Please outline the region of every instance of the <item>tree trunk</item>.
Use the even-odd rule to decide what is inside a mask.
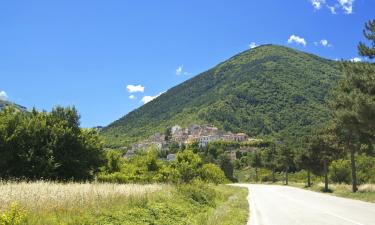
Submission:
[[[272,171],[272,182],[275,183],[276,182],[275,175],[275,169],[273,166]]]
[[[324,177],[325,183],[324,192],[328,192],[328,170],[327,159],[324,159]]]
[[[288,172],[289,166],[286,167],[285,176],[285,184],[288,185]]]
[[[355,155],[355,151],[353,147],[350,150],[351,165],[352,179],[352,191],[353,193],[357,192],[358,189],[357,184],[356,168]]]
[[[257,184],[258,182],[258,169],[259,168],[255,167],[255,178]]]
[[[311,177],[310,170],[307,170],[307,187],[311,187]]]

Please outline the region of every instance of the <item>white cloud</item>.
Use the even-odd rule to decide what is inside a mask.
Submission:
[[[300,44],[306,46],[306,42],[304,38],[298,36],[293,34],[293,35],[290,36],[288,40],[288,43],[293,43]]]
[[[129,93],[144,92],[145,87],[141,85],[127,85],[127,87],[126,87]]]
[[[309,0],[312,5],[315,8],[313,9],[319,10],[323,7],[321,6],[326,6],[330,11],[333,14],[337,14],[336,9],[341,8],[344,12],[346,14],[352,14],[353,12],[353,5],[355,1],[356,0],[332,0],[328,1],[324,0]],[[332,3],[335,2],[337,3]]]
[[[332,47],[332,43],[331,45],[328,41],[329,40],[323,39],[321,40],[320,40],[319,44],[324,47]]]
[[[150,102],[161,95],[162,94],[163,94],[163,92],[161,93],[157,94],[159,95],[153,96],[144,96],[141,101],[144,103],[142,104],[148,104],[146,103]]]
[[[176,70],[176,75],[181,75],[182,74],[183,66],[184,65],[180,65]]]
[[[257,45],[255,42],[251,42],[249,45],[249,48],[252,49],[258,46]]]
[[[353,4],[355,0],[338,0],[338,2],[346,14],[352,14],[353,10]]]
[[[0,91],[0,100],[6,101],[7,99],[8,101],[8,96],[6,92],[4,91]]]
[[[131,95],[130,94],[129,99],[133,100],[137,98],[133,95]]]
[[[355,62],[361,62],[362,60],[362,59],[358,57],[353,57],[355,58],[350,59],[350,61]]]
[[[319,10],[324,3],[325,5],[325,0],[310,0],[312,5],[315,9]]]
[[[336,11],[336,7],[334,6],[328,6],[327,4],[327,8],[331,11],[332,14],[337,14]]]

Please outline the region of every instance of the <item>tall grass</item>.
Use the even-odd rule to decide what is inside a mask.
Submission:
[[[117,184],[97,183],[60,183],[43,181],[33,182],[8,182],[0,181],[0,210],[4,210],[13,203],[17,203],[22,207],[28,210],[39,211],[64,210],[71,210],[98,206],[118,200],[127,200],[131,201],[133,199],[146,198],[150,194],[167,188],[167,186],[154,184],[148,185],[126,184],[121,185]]]

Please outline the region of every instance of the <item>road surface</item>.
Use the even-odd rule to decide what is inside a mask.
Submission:
[[[286,186],[249,184],[236,184],[236,186],[248,187],[250,191],[248,199],[251,213],[248,225],[375,225],[375,204],[328,195]]]

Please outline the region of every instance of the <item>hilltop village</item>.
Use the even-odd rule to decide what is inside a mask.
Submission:
[[[218,141],[233,142],[245,142],[251,140],[247,134],[241,133],[236,133],[228,132],[220,130],[216,127],[212,125],[201,125],[193,124],[185,128],[178,125],[168,128],[165,134],[157,133],[151,136],[147,139],[131,145],[129,149],[125,155],[126,158],[130,158],[132,156],[138,151],[152,147],[162,150],[168,149],[168,144],[173,143],[180,145],[178,146],[187,145],[196,142],[199,147],[203,148],[207,146],[210,142]],[[249,151],[249,149],[241,149],[241,151]],[[173,158],[173,154],[168,157]]]

